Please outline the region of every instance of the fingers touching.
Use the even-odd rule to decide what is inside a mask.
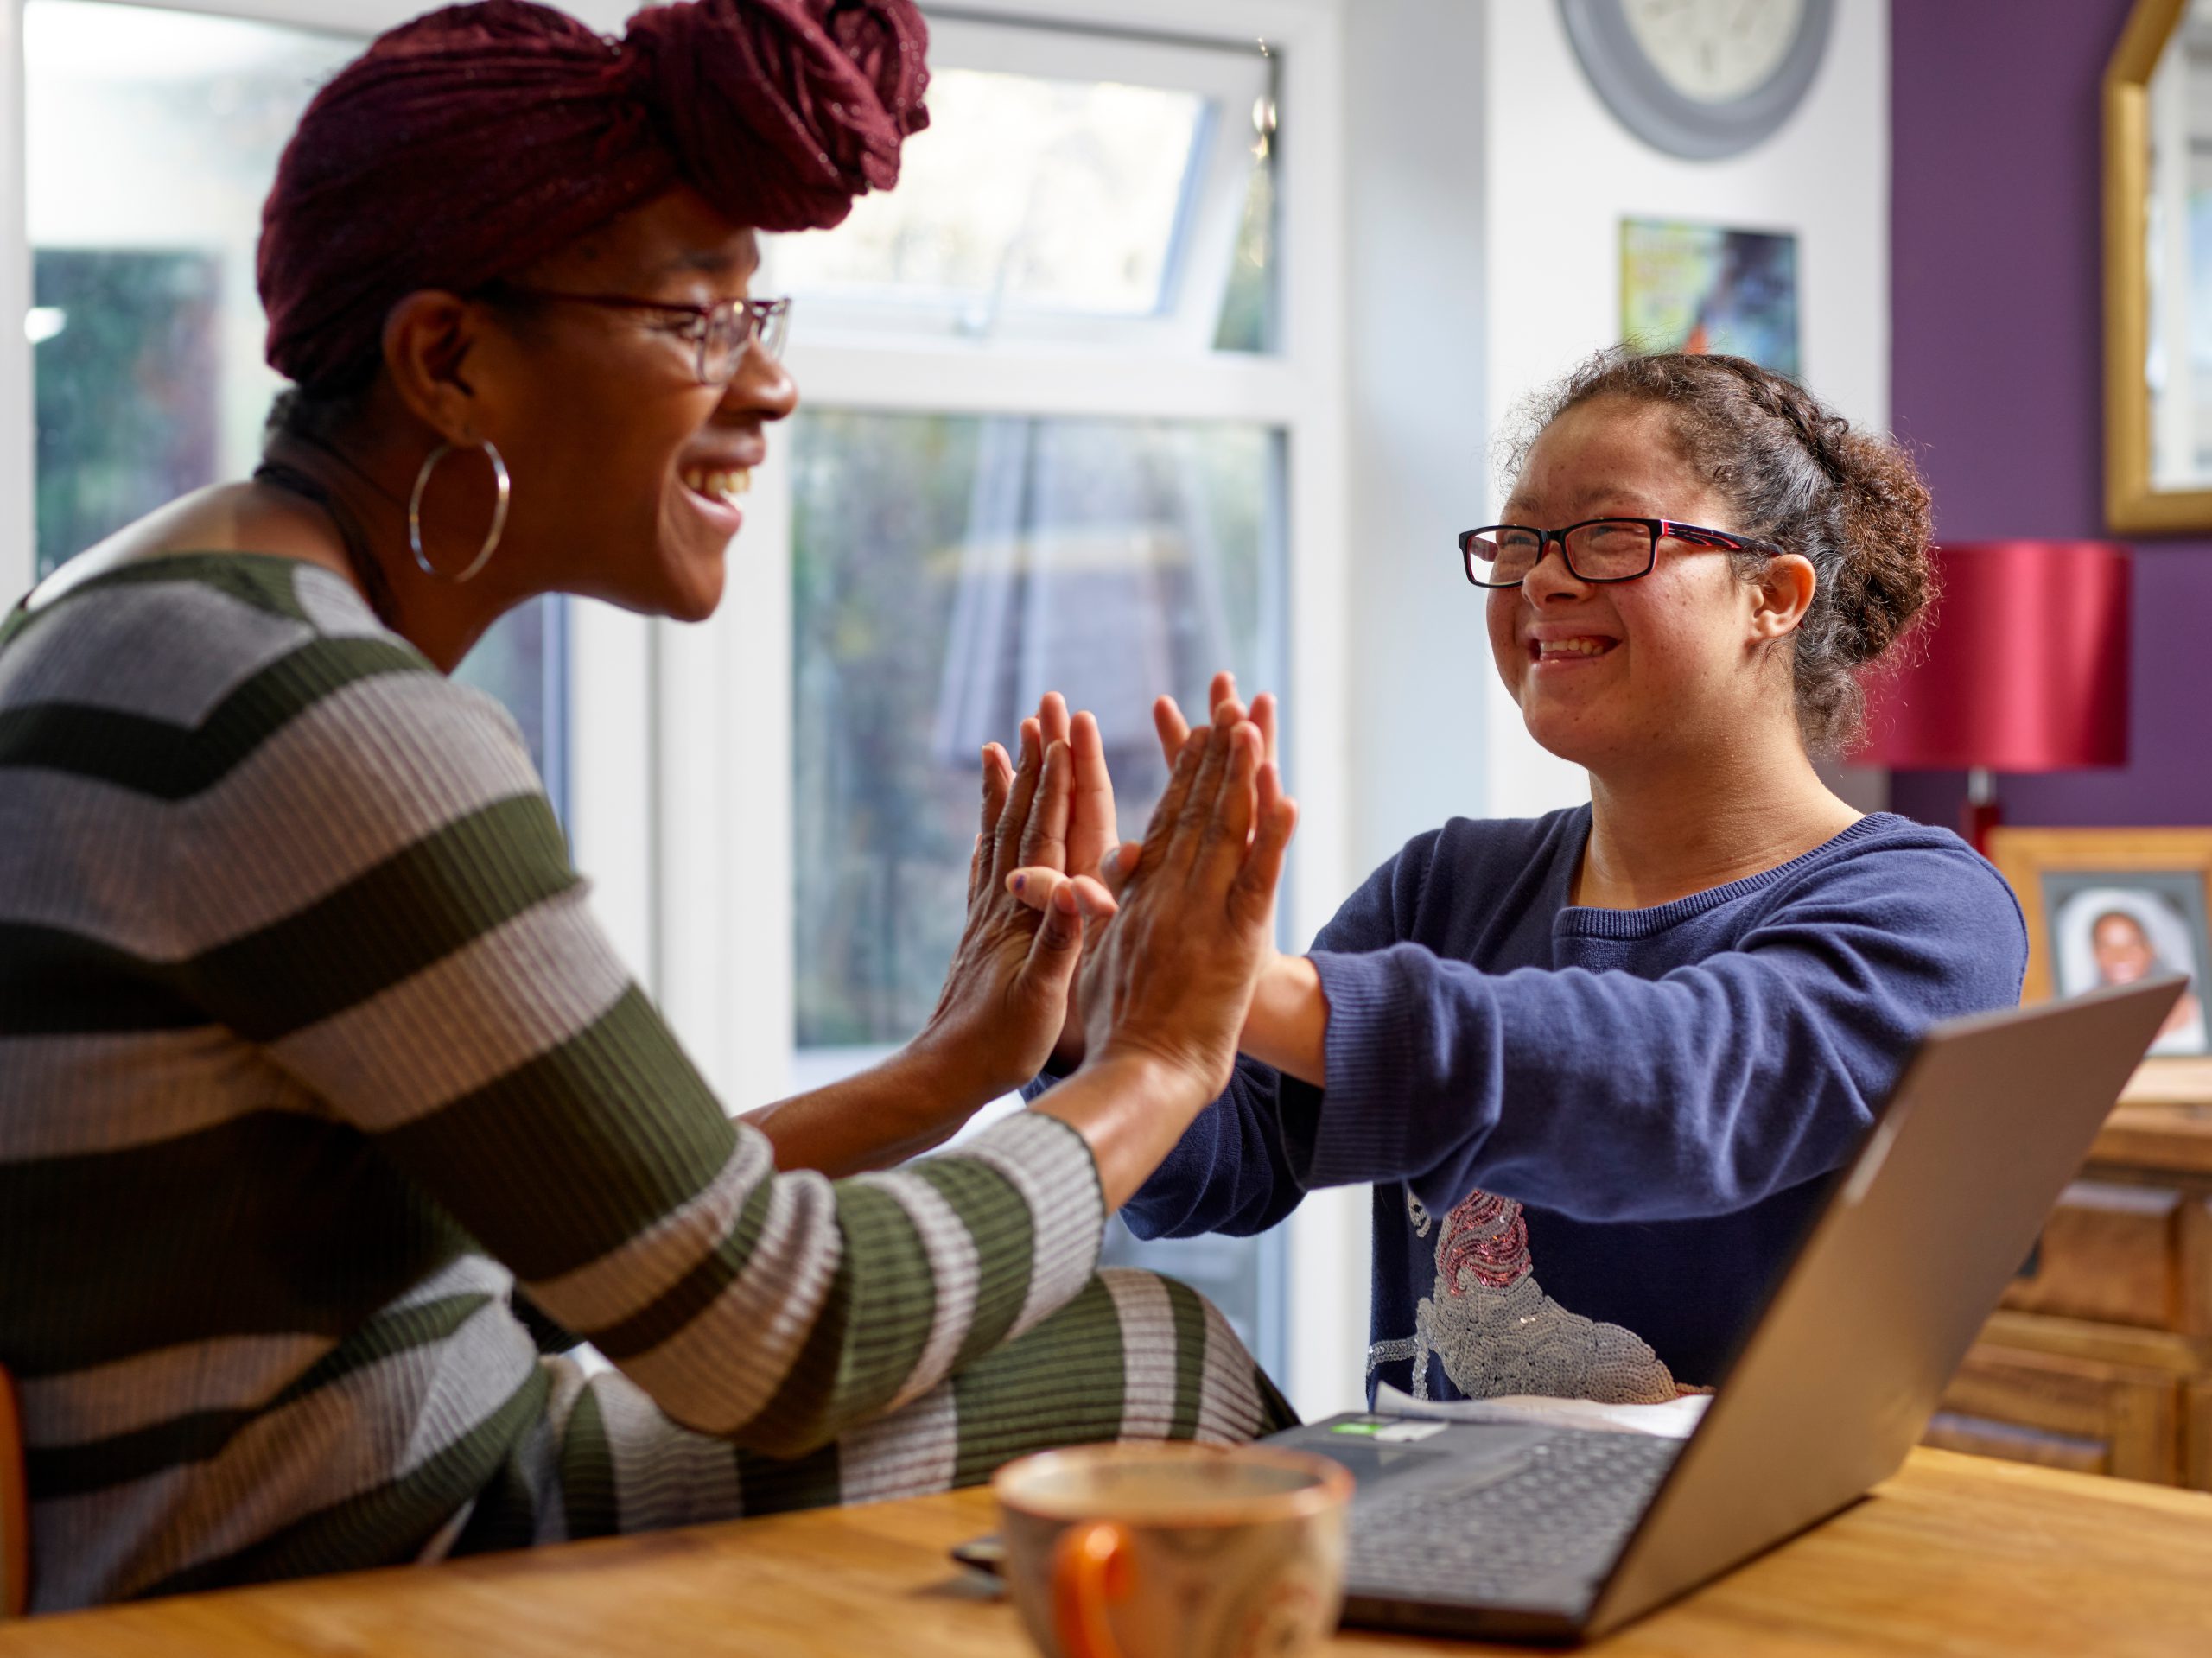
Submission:
[[[1081,957],[1086,915],[1071,881],[1056,876],[1058,889],[1039,906],[1044,918],[1033,939],[1024,969],[1039,991],[1050,997],[1063,998]]]
[[[1154,722],[1166,765],[1173,770],[1190,734],[1190,728],[1174,697],[1163,695],[1156,700],[1153,708]]]
[[[996,828],[1011,788],[1013,768],[1003,749],[995,742],[983,746],[981,758],[981,823],[972,848],[969,889],[970,902],[994,880]]]
[[[1255,698],[1249,716],[1259,730],[1263,746],[1263,761],[1271,765],[1279,765],[1278,721],[1278,705],[1276,696],[1272,692],[1263,692]]]
[[[1253,830],[1255,814],[1255,778],[1262,762],[1262,739],[1250,722],[1241,721],[1230,730],[1228,749],[1211,806],[1199,828],[1194,864],[1203,881],[1230,880],[1245,861]]]
[[[1282,793],[1274,765],[1263,762],[1259,772],[1256,820],[1249,852],[1231,887],[1230,900],[1232,912],[1239,921],[1257,927],[1266,926],[1283,868],[1287,849],[1295,828],[1297,811],[1295,802]]]
[[[1141,860],[1147,875],[1162,868],[1174,835],[1174,830],[1194,786],[1209,745],[1206,733],[1201,732],[1190,734],[1180,745],[1166,786],[1156,805],[1141,842]]]
[[[986,841],[993,837],[1013,785],[1014,768],[1005,750],[995,741],[985,745],[982,752],[982,794],[981,835]]]
[[[1118,896],[1137,873],[1141,860],[1142,842],[1135,841],[1125,841],[1109,849],[1101,863],[1099,878],[1110,893]]]
[[[1173,880],[1192,872],[1222,830],[1224,810],[1232,810],[1230,778],[1239,748],[1240,721],[1224,725],[1220,715],[1198,740],[1202,745],[1198,767],[1175,811],[1163,867],[1167,880]],[[1249,771],[1243,785],[1248,795],[1251,785]],[[1240,838],[1236,844],[1240,854],[1244,842]],[[1249,828],[1249,804],[1243,814]]]
[[[1068,743],[1064,739],[1052,741],[1046,753],[1038,790],[1017,849],[1020,865],[1065,868],[1070,821],[1071,756]]]
[[[1277,762],[1277,699],[1263,692],[1248,708],[1238,699],[1234,676],[1224,671],[1209,686],[1210,724],[1194,734],[1173,696],[1161,696],[1153,708],[1155,729],[1168,759],[1171,776],[1141,842],[1119,841],[1112,787],[1100,727],[1089,711],[1071,713],[1058,692],[1042,698],[1036,716],[1023,722],[1019,766],[995,745],[986,751],[984,843],[978,847],[976,872],[1041,913],[1053,902],[1070,876],[1085,876],[1081,907],[1086,914],[1109,915],[1140,868],[1165,867],[1171,846],[1177,848],[1175,867],[1189,873],[1212,837],[1239,825],[1248,844],[1280,817],[1286,804]]]
[[[1086,711],[1074,715],[1067,738],[1071,753],[1071,819],[1069,867],[1077,873],[1090,873],[1119,839],[1114,793],[1101,731],[1095,716]]]
[[[1263,745],[1263,759],[1279,764],[1278,703],[1274,693],[1260,693],[1248,709],[1238,699],[1234,675],[1225,670],[1215,675],[1209,687],[1208,705],[1210,716],[1217,722],[1226,709],[1231,723],[1247,718],[1258,727]],[[1155,702],[1153,710],[1154,727],[1166,762],[1172,767],[1192,728],[1173,697],[1163,696]]]
[[[1041,777],[1043,766],[1043,743],[1039,721],[1033,718],[1022,721],[1020,739],[1020,753],[1004,807],[999,814],[995,831],[994,870],[999,875],[1019,866],[1019,849]]]

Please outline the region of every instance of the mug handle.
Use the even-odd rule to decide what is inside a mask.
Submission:
[[[1132,1586],[1133,1563],[1128,1534],[1124,1527],[1111,1521],[1095,1521],[1071,1525],[1060,1537],[1053,1551],[1052,1585],[1053,1625],[1063,1658],[1121,1658],[1108,1617],[1108,1604],[1126,1598]]]

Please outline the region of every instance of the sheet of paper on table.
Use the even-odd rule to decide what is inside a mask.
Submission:
[[[1612,1432],[1631,1432],[1686,1439],[1696,1427],[1710,1401],[1710,1394],[1690,1394],[1657,1404],[1611,1404],[1584,1399],[1524,1395],[1501,1396],[1473,1401],[1419,1401],[1387,1383],[1377,1383],[1374,1413],[1454,1422],[1538,1424]]]

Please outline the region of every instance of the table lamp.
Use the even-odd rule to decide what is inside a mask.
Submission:
[[[1980,852],[2001,816],[1993,774],[2126,765],[2127,756],[2130,553],[2122,546],[2103,541],[1947,543],[1934,550],[1942,590],[1932,619],[1906,648],[1904,665],[1869,677],[1867,735],[1854,760],[1897,769],[1965,770],[1968,783],[1960,832]]]

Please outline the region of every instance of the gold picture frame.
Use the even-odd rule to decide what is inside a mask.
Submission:
[[[2202,989],[2212,979],[2212,829],[2056,829],[1999,827],[1990,833],[1989,854],[2020,902],[2028,932],[2029,953],[2023,1000],[2031,1002],[2076,993],[2143,972],[2170,969],[2189,972],[2193,981],[2145,1064],[2145,1081],[2161,1076],[2181,1093],[2212,1101],[2212,1001]]]
[[[2190,0],[2135,0],[2102,81],[2105,469],[2106,517],[2110,531],[2120,535],[2173,533],[2212,528],[2212,489],[2155,489],[2152,484],[2152,411],[2146,366],[2150,322],[2147,257],[2151,78]]]

